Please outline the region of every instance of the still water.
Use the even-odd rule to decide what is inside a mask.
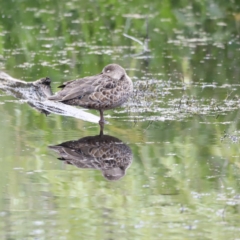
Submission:
[[[190,5],[183,0],[174,4],[170,1],[116,1],[100,0],[92,1],[72,0],[67,2],[46,0],[40,1],[21,0],[9,1],[0,0],[0,69],[15,78],[29,82],[45,77],[51,77],[53,91],[57,92],[57,86],[65,81],[99,73],[105,65],[113,62],[122,65],[134,82],[134,95],[123,107],[104,112],[108,122],[104,130],[105,138],[99,140],[99,126],[95,122],[57,114],[44,115],[21,99],[12,96],[7,92],[0,90],[0,220],[0,239],[178,239],[239,239],[240,233],[240,124],[239,120],[240,92],[240,6],[238,1],[192,1]],[[105,161],[104,154],[118,161]],[[91,110],[86,112],[98,116],[98,111]],[[81,161],[81,155],[87,156],[89,160]],[[93,154],[103,157],[95,161]]]

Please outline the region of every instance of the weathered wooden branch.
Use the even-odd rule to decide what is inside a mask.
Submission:
[[[91,122],[98,123],[99,117],[96,116],[81,109],[64,104],[60,102],[56,102],[48,100],[48,96],[52,95],[51,85],[51,80],[48,78],[43,78],[33,82],[26,82],[12,77],[5,73],[0,71],[0,90],[4,91],[6,94],[11,95],[19,99],[23,100],[30,105],[30,106],[47,115],[51,113],[61,115],[68,116],[80,119]]]

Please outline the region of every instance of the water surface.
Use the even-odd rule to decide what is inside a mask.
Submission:
[[[48,147],[100,134],[98,124],[65,116],[41,114],[23,101],[0,91],[0,163],[0,234],[2,239],[138,239],[238,239],[240,232],[240,168],[239,131],[240,61],[240,23],[239,19],[240,6],[237,1],[193,1],[190,5],[184,1],[173,3],[169,1],[138,2],[130,1],[61,1],[2,1],[0,12],[0,69],[18,79],[33,81],[48,76],[52,79],[53,92],[57,91],[57,86],[64,81],[99,73],[105,65],[115,62],[123,66],[133,80],[135,88],[134,95],[124,107],[105,112],[108,123],[104,133],[118,139],[132,151],[133,158],[126,170],[126,174],[118,181],[107,180],[100,169],[81,168],[57,159],[61,156]],[[97,111],[91,110],[92,114],[98,115]]]

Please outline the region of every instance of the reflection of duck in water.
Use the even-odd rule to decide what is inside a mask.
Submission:
[[[58,92],[54,95],[47,98],[50,100],[62,102],[69,105],[75,105],[80,106],[86,108],[99,110],[100,114],[100,125],[104,125],[104,120],[103,111],[109,109],[117,107],[126,102],[128,98],[132,93],[133,89],[133,85],[131,79],[127,74],[124,68],[116,64],[108,64],[103,70],[100,74],[66,82],[61,85],[62,90]]]
[[[74,165],[79,168],[88,168],[97,169],[102,171],[104,177],[109,180],[118,180],[124,176],[126,172],[126,170],[130,165],[132,161],[132,152],[130,148],[120,140],[114,137],[106,135],[98,135],[96,136],[91,136],[85,137],[75,141],[70,141],[62,143],[58,145],[53,146],[49,146],[49,148],[54,150],[61,156],[60,160],[64,160],[65,163]]]

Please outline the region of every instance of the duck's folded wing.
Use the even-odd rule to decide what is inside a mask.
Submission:
[[[105,89],[114,88],[116,85],[115,80],[114,80],[109,77],[105,75],[98,75],[90,77],[89,77],[82,79],[77,80],[68,82],[61,91],[60,91],[55,95],[49,97],[48,99],[58,101],[63,101],[70,100],[76,98],[81,98],[92,93],[102,91]]]
[[[79,85],[83,84],[87,82],[93,82],[101,76],[103,74],[97,74],[97,75],[86,77],[78,79],[68,81],[63,83],[59,86],[57,87],[60,88],[64,88],[68,86],[74,87],[75,85]]]

